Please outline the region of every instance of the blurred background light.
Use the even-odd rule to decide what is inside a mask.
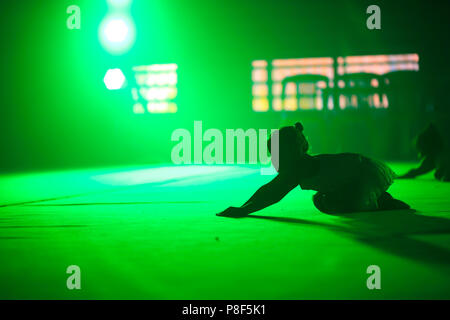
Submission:
[[[106,87],[110,90],[117,90],[122,88],[125,82],[125,77],[123,73],[120,69],[116,68],[117,69],[109,69],[106,73],[104,77],[104,82]]]
[[[168,64],[158,64],[134,66],[132,70],[134,73],[136,87],[131,89],[131,94],[135,103],[133,107],[134,113],[173,113],[177,112],[177,104],[176,100],[178,93],[177,85],[178,79],[177,71],[178,67],[176,63],[170,63]]]
[[[135,39],[135,28],[134,24],[130,18],[126,15],[109,15],[104,19],[100,25],[99,31],[99,35],[100,41],[103,47],[107,51],[112,54],[121,54],[125,53],[133,46]]]

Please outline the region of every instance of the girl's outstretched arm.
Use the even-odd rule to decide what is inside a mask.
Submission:
[[[296,179],[288,175],[284,175],[278,174],[273,180],[259,188],[247,202],[240,207],[231,207],[217,214],[217,216],[238,217],[242,217],[254,212],[260,210],[278,202],[289,192],[299,184]]]
[[[421,164],[418,168],[412,169],[405,174],[397,178],[399,179],[412,178],[418,177],[416,176],[422,175],[429,172],[435,168],[435,162],[433,158],[429,156],[423,160]]]

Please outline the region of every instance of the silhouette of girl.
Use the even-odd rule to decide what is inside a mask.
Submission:
[[[257,190],[253,196],[241,207],[231,207],[216,215],[231,217],[242,217],[276,203],[298,185],[304,190],[316,190],[317,192],[313,197],[313,202],[317,209],[325,213],[344,213],[381,210],[406,209],[410,208],[406,203],[395,199],[386,191],[393,182],[396,175],[389,167],[382,163],[357,154],[350,153],[332,154],[325,154],[313,156],[308,154],[308,143],[303,133],[303,126],[298,122],[293,126],[283,127],[273,133],[268,141],[269,152],[271,152],[272,141],[279,141],[278,150],[278,156],[272,153],[272,163],[279,173],[274,179]]]
[[[409,178],[413,178],[427,173],[435,169],[436,169],[434,176],[437,180],[450,182],[450,160],[449,151],[446,150],[444,142],[437,128],[434,124],[430,124],[426,129],[417,136],[415,144],[419,154],[419,158],[423,160],[418,168],[412,169],[405,174],[399,177],[400,179]]]

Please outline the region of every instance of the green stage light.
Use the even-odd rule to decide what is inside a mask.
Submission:
[[[121,16],[111,16],[106,17],[102,22],[99,29],[99,35],[100,41],[103,47],[109,52],[113,54],[122,54],[128,51],[134,43],[135,39],[135,28],[133,23],[131,19],[125,15]]]
[[[125,82],[125,77],[123,73],[120,69],[116,68],[117,69],[109,69],[106,73],[104,77],[104,82],[106,87],[110,90],[117,90],[122,88]]]
[[[131,3],[131,0],[107,0],[108,5],[115,8],[120,8],[129,7]]]
[[[120,19],[115,19],[117,20],[113,20],[109,21],[104,30],[106,39],[111,42],[122,42],[126,40],[127,35],[129,31],[129,29],[127,25],[124,21]]]

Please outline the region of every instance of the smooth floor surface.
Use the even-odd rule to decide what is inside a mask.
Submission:
[[[0,299],[450,299],[450,183],[435,182],[431,174],[415,180],[399,180],[389,189],[394,196],[410,204],[416,211],[358,213],[342,216],[326,215],[314,209],[311,198],[314,193],[297,188],[279,203],[247,218],[236,219],[216,217],[216,213],[231,205],[238,206],[247,200],[258,187],[273,178],[250,166],[151,166],[54,172],[0,175]],[[381,290],[369,290],[366,285],[367,267],[375,264],[381,269]],[[81,269],[81,290],[68,290],[66,268],[75,264]],[[392,164],[392,168],[400,174],[407,169],[407,164]]]

